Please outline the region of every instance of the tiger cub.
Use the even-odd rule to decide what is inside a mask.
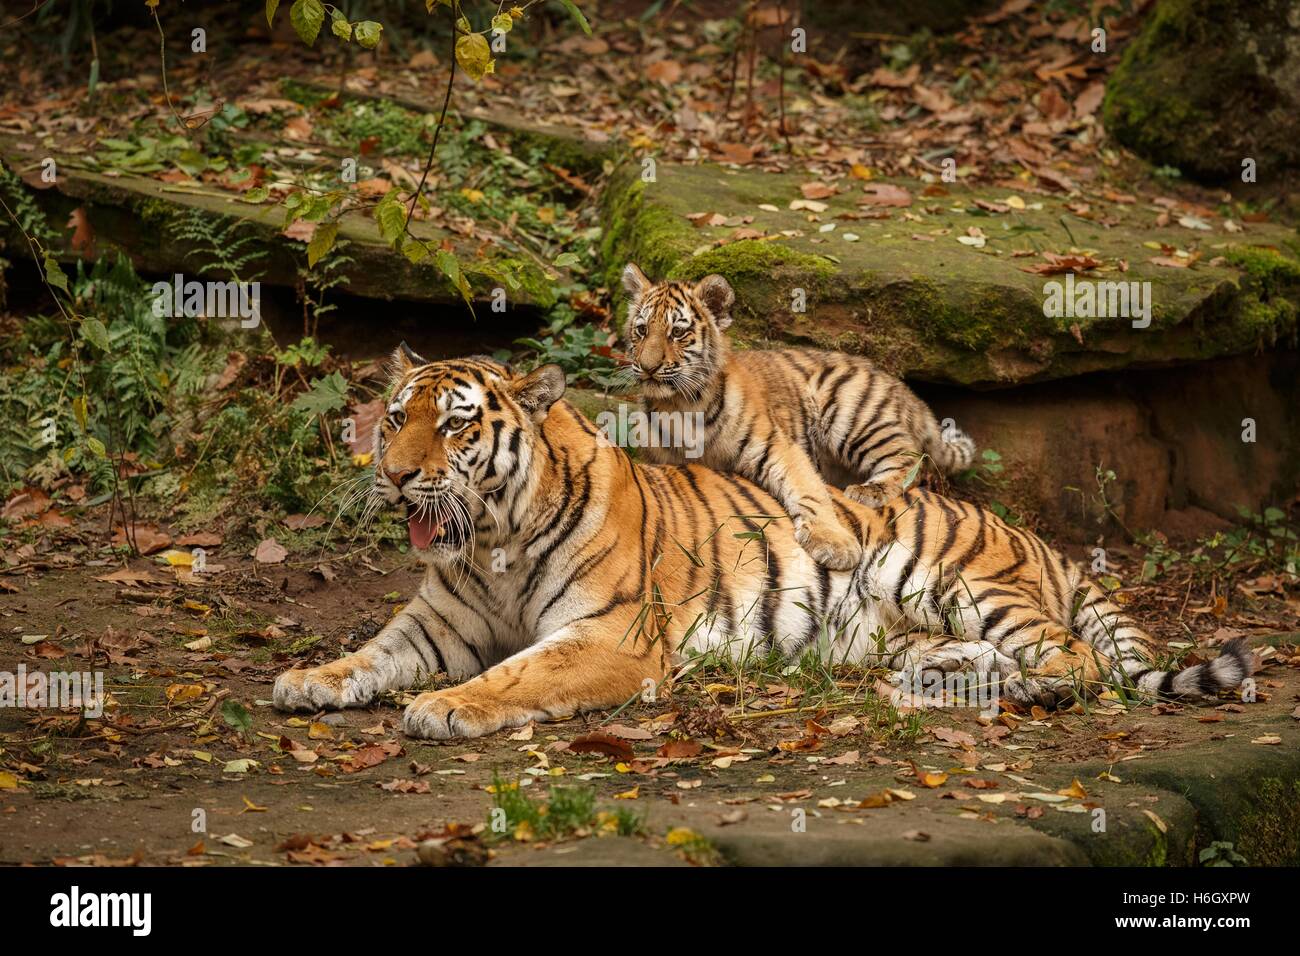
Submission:
[[[641,380],[644,409],[651,414],[703,414],[702,465],[747,476],[776,498],[794,521],[796,541],[820,564],[837,571],[855,567],[861,556],[861,544],[837,521],[823,477],[834,484],[847,479],[846,496],[873,508],[894,500],[912,480],[923,454],[949,475],[971,466],[975,443],[956,428],[943,432],[933,413],[907,386],[863,357],[805,349],[730,352],[723,332],[730,324],[734,294],[725,277],[711,274],[693,285],[683,282],[651,283],[635,263],[626,265],[622,284],[631,297],[625,338],[632,370]],[[656,463],[683,463],[682,448],[649,448],[645,457]]]

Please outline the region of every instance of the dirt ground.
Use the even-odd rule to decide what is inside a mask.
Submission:
[[[1245,735],[1268,747],[1271,725],[1300,701],[1293,602],[1234,594],[1232,612],[1171,586],[1132,590],[1135,611],[1213,642],[1237,632],[1271,636],[1255,704],[1225,699],[1218,707],[1136,706],[1102,700],[1085,712],[980,714],[972,710],[891,711],[866,685],[833,702],[796,685],[704,675],[686,680],[663,700],[470,740],[434,743],[403,738],[399,695],[359,711],[294,717],[274,711],[268,701],[274,676],[289,666],[332,659],[371,635],[417,586],[418,567],[391,548],[363,549],[347,558],[292,555],[281,564],[260,563],[232,548],[210,547],[205,575],[143,557],[125,561],[101,553],[102,523],[24,544],[9,538],[0,598],[0,670],[103,670],[110,703],[103,718],[82,721],[71,711],[0,708],[0,864],[402,865],[418,863],[417,845],[431,839],[430,862],[521,864],[600,862],[676,864],[723,862],[707,834],[786,831],[798,813],[861,833],[920,821],[898,832],[901,841],[956,820],[972,828],[1095,806],[1102,789],[1125,776],[1125,763]],[[493,782],[498,779],[541,802],[551,784],[593,789],[599,816],[557,840],[509,826],[503,835],[492,832]],[[1076,783],[1073,766],[1086,762],[1111,769]],[[614,810],[636,823],[617,837]]]

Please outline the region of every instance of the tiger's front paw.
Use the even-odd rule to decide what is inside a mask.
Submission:
[[[888,483],[869,482],[849,485],[844,490],[844,494],[851,499],[872,508],[881,508],[899,496],[903,490],[900,484]]]
[[[285,711],[313,711],[363,705],[376,697],[380,689],[377,677],[364,661],[353,655],[316,668],[288,670],[279,675],[273,687],[272,702],[277,709]]]
[[[858,567],[863,557],[862,545],[852,534],[838,524],[808,521],[799,517],[795,522],[795,539],[813,558],[817,563],[833,570],[848,571]]]
[[[479,694],[465,692],[462,686],[444,690],[422,693],[408,706],[403,716],[403,731],[408,736],[427,739],[470,738],[483,736],[504,728],[522,726],[532,719],[544,719],[547,715],[540,710],[533,712],[497,704]]]

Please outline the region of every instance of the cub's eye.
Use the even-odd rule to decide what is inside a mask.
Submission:
[[[464,418],[453,418],[444,423],[442,430],[445,435],[454,435],[464,430],[470,423],[470,419]]]
[[[644,336],[646,329],[646,323],[642,321],[634,324],[632,331],[634,338],[640,338]]]
[[[403,426],[406,420],[406,412],[402,409],[398,408],[390,411],[387,416],[389,424],[394,428],[399,429]]]
[[[678,323],[673,326],[672,332],[673,336],[679,338],[685,335],[690,330],[691,325],[688,321],[683,323]]]

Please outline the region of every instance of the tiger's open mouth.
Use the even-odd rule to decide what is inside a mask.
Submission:
[[[407,503],[408,534],[411,546],[419,550],[429,550],[433,548],[443,548],[451,550],[460,550],[467,541],[467,530],[463,521],[452,515]]]

